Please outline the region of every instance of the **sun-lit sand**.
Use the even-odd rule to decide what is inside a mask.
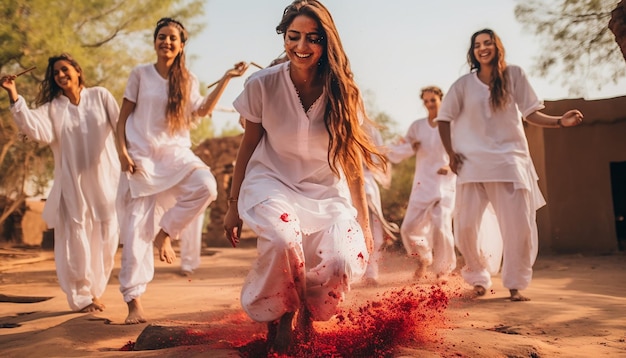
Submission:
[[[254,342],[262,342],[265,332],[265,325],[252,322],[242,311],[239,302],[239,289],[256,253],[254,248],[219,248],[206,250],[201,267],[188,277],[180,276],[179,260],[171,265],[156,260],[155,278],[142,300],[148,324],[123,325],[127,310],[118,289],[119,253],[109,286],[101,301],[107,306],[103,312],[73,313],[69,311],[65,297],[57,285],[52,252],[29,249],[0,249],[0,297],[5,301],[52,297],[41,302],[27,303],[0,302],[0,354],[4,357],[238,357],[254,348]],[[412,280],[415,265],[398,252],[386,252],[381,268],[380,286],[371,288],[356,283],[342,308],[344,314],[353,316],[365,307],[380,305],[389,313],[407,306],[400,301],[384,300],[404,289],[428,295],[434,290],[445,293],[449,300],[445,310],[442,306],[419,309],[422,316],[411,318],[417,326],[408,336],[390,343],[391,357],[626,357],[626,256],[622,253],[603,256],[538,256],[532,286],[523,292],[533,300],[529,302],[510,302],[499,277],[495,277],[493,287],[482,297],[475,299],[468,296],[472,289],[453,275],[445,285],[437,286],[434,276],[416,285]],[[155,350],[127,351],[149,324],[182,329],[186,339],[178,339],[174,347]],[[314,325],[322,337],[317,340],[317,353],[321,352],[321,345],[362,343],[335,320]],[[361,329],[363,338],[368,334],[382,335],[388,330],[367,332]],[[372,320],[384,320],[370,312]],[[408,332],[405,326],[398,334]]]

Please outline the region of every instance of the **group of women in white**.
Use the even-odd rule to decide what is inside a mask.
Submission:
[[[364,277],[375,247],[372,231],[380,232],[374,216],[381,216],[375,205],[368,205],[365,171],[385,172],[387,158],[366,128],[369,119],[331,14],[318,0],[297,0],[287,6],[275,31],[282,35],[287,61],[250,75],[234,106],[245,122],[245,131],[237,157],[224,227],[228,241],[237,246],[244,221],[257,235],[258,256],[243,286],[240,303],[251,318],[268,324],[268,350],[287,353],[294,340],[312,333],[312,321],[330,319],[354,282]],[[207,97],[200,97],[197,78],[186,68],[184,50],[188,34],[182,24],[172,18],[162,18],[154,30],[156,62],[135,67],[130,74],[121,107],[104,87],[85,88],[82,69],[69,54],[51,57],[35,110],[29,108],[15,87],[16,75],[3,75],[0,82],[9,95],[13,117],[20,130],[31,138],[50,144],[55,158],[55,181],[43,218],[55,231],[55,258],[59,281],[72,309],[84,311],[103,310],[104,304],[99,300],[109,279],[118,242],[123,243],[120,289],[128,308],[127,325],[146,321],[140,299],[154,273],[153,244],[158,248],[160,259],[171,263],[176,256],[171,242],[194,230],[207,205],[216,198],[216,182],[210,170],[190,149],[189,131],[195,120],[211,112],[230,79],[243,74],[249,65],[242,62],[229,69]],[[567,127],[579,124],[583,115],[575,109],[560,116],[547,116],[538,111],[543,107],[519,66],[507,65],[499,38],[492,30],[481,30],[472,36],[468,56],[471,72],[454,83],[445,97],[434,87],[421,93],[430,117],[416,122],[407,133],[405,151],[417,152],[416,177],[401,233],[407,252],[420,258],[416,276],[421,276],[429,265],[440,276],[449,273],[456,266],[451,221],[454,215],[456,243],[466,262],[461,274],[482,295],[492,282],[478,244],[482,212],[492,206],[503,238],[503,285],[511,290],[511,300],[526,300],[519,292],[529,285],[537,247],[535,211],[542,202],[518,110],[528,122],[548,127]],[[393,162],[403,159],[401,147],[386,154]],[[430,102],[442,102],[437,115],[432,116]]]

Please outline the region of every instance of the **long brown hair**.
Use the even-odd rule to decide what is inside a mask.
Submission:
[[[79,74],[79,85],[84,86],[84,75],[81,67],[77,61],[68,53],[62,53],[56,56],[49,57],[46,71],[44,79],[40,85],[40,90],[35,101],[37,106],[50,102],[57,97],[62,94],[63,91],[56,82],[54,78],[54,66],[58,61],[63,60],[67,61]]]
[[[334,174],[339,176],[338,163],[348,177],[358,172],[350,169],[361,167],[363,159],[368,167],[386,166],[386,159],[377,149],[361,126],[361,120],[368,121],[360,92],[354,80],[348,59],[345,53],[337,30],[332,17],[326,7],[316,0],[296,0],[290,5],[286,7],[281,21],[276,28],[277,33],[285,36],[286,30],[297,16],[302,15],[309,17],[318,23],[325,48],[318,64],[318,74],[325,78],[325,86],[327,90],[328,102],[325,112],[324,119],[329,138],[328,162]]]
[[[191,85],[190,75],[186,67],[184,50],[184,46],[174,60],[168,74],[168,99],[166,107],[166,117],[171,134],[179,130],[188,128],[191,121],[191,112],[187,109],[190,97]],[[182,24],[178,20],[166,17],[160,19],[157,23],[153,37],[155,43],[157,36],[161,28],[172,25],[179,30],[179,36],[182,43],[186,43],[188,36],[187,32]]]
[[[506,71],[505,50],[501,40],[497,34],[491,29],[484,29],[474,33],[471,38],[470,47],[467,54],[467,60],[470,67],[470,71],[480,71],[480,63],[476,58],[474,53],[476,37],[481,34],[486,34],[490,36],[494,44],[496,52],[492,63],[493,67],[491,75],[490,92],[490,104],[493,109],[501,109],[505,107],[509,100],[508,95],[508,90],[509,80]]]

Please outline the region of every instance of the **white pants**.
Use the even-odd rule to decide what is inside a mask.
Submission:
[[[259,322],[269,322],[277,319],[287,312],[295,312],[304,304],[309,309],[314,320],[329,320],[336,312],[337,307],[350,289],[350,283],[362,278],[368,258],[367,250],[361,228],[355,219],[336,222],[324,230],[307,235],[303,235],[300,229],[299,220],[291,204],[286,200],[271,198],[251,208],[249,213],[255,222],[249,226],[258,234],[257,244],[258,256],[244,283],[241,294],[241,301],[243,308],[252,319]]]
[[[454,238],[452,228],[452,215],[454,204],[453,195],[449,197],[444,197],[433,203],[423,203],[410,201],[401,226],[401,235],[405,249],[410,256],[415,256],[426,263],[431,271],[439,275],[449,274],[456,268],[456,256],[454,248]]]
[[[202,239],[202,235],[204,219],[204,212],[197,217],[182,231],[180,239],[180,249],[181,271],[192,271],[199,267],[201,261]]]
[[[529,190],[523,189],[515,189],[515,184],[511,182],[464,183],[457,187],[457,205],[455,213],[455,222],[457,237],[457,245],[465,260],[465,266],[462,270],[462,277],[471,285],[480,285],[486,288],[490,288],[492,284],[486,260],[481,253],[478,235],[482,217],[487,205],[491,202],[499,224],[503,242],[502,280],[505,288],[523,290],[529,285],[532,277],[532,269],[537,253],[537,237],[536,212],[532,204]]]
[[[382,257],[382,253],[381,249],[384,242],[384,233],[382,224],[376,213],[369,209],[369,216],[370,228],[372,232],[373,240],[373,251],[370,255],[367,267],[364,276],[367,278],[378,279],[379,273],[379,264]]]
[[[60,201],[58,226],[54,228],[54,246],[55,262],[57,277],[62,290],[66,295],[70,308],[75,311],[81,310],[92,303],[93,298],[100,298],[106,289],[114,263],[114,257],[118,247],[119,237],[119,228],[116,216],[105,222],[99,222],[89,218],[85,218],[85,222],[79,224],[70,218],[63,197]]]
[[[151,196],[131,198],[129,192],[126,192],[124,221],[121,226],[121,239],[123,243],[121,268],[119,276],[120,289],[126,303],[144,294],[148,282],[152,280],[154,273],[154,254],[153,241],[160,228],[166,232],[173,241],[179,238],[183,230],[199,216],[203,214],[205,209],[217,197],[217,189],[215,179],[209,169],[196,169],[175,186],[163,192]]]

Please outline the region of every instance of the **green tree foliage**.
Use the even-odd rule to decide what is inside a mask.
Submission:
[[[109,89],[120,102],[130,70],[138,64],[154,60],[152,31],[158,19],[167,16],[176,18],[184,23],[191,37],[204,26],[196,20],[204,12],[202,0],[102,0],[96,1],[0,0],[0,13],[3,19],[0,24],[0,74],[15,73],[35,65],[37,69],[17,79],[18,91],[32,107],[47,65],[48,57],[67,51],[81,64],[87,86],[103,86]],[[34,194],[38,194],[50,178],[53,164],[49,148],[25,139],[19,134],[8,109],[9,102],[5,91],[0,91],[0,196],[8,197],[17,202],[23,200],[26,183],[35,183]],[[0,225],[14,207],[5,207],[0,213]]]
[[[525,28],[542,37],[543,50],[536,59],[536,63],[532,71],[543,77],[558,79],[569,89],[570,95],[584,95],[586,86],[591,85],[599,89],[604,85],[611,82],[615,83],[626,75],[626,69],[622,55],[608,26],[612,11],[616,6],[619,0],[527,0],[518,4],[515,9],[515,17]]]

